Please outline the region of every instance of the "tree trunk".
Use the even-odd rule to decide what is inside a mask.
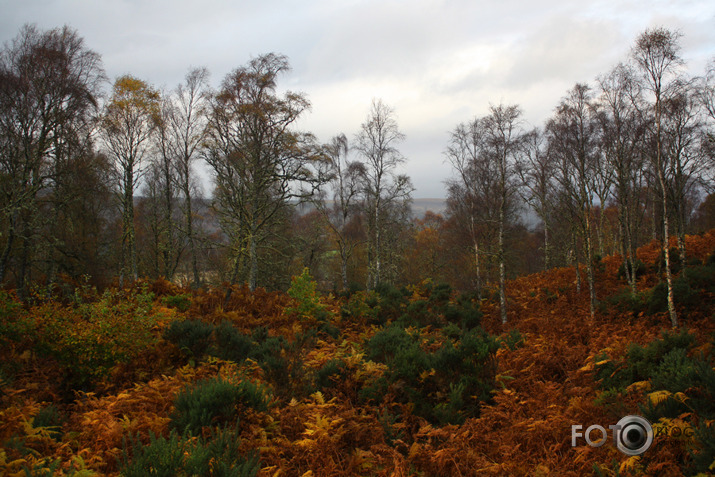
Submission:
[[[227,309],[230,302],[230,298],[232,293],[232,286],[236,283],[241,263],[241,255],[240,250],[236,255],[234,259],[234,263],[229,278],[229,285],[226,292],[224,300],[223,308]]]
[[[192,288],[199,288],[200,284],[200,277],[198,267],[196,249],[194,237],[193,226],[192,206],[190,194],[188,187],[185,188],[186,206],[186,217],[187,233],[190,250],[193,279]]]
[[[589,290],[589,296],[590,312],[591,320],[595,318],[596,295],[595,288],[594,256],[593,251],[592,229],[587,213],[586,218],[586,246],[587,274]]]
[[[545,222],[544,224],[544,271],[549,270],[550,266],[550,250],[549,233],[549,229]]]
[[[481,279],[480,258],[479,247],[478,243],[475,238],[474,243],[474,250],[476,270],[476,280],[477,296],[480,301],[482,298],[482,284]]]
[[[499,283],[500,309],[501,321],[504,326],[507,322],[507,313],[506,290],[505,256],[504,245],[505,210],[504,212],[505,203],[503,201],[500,208],[499,221],[498,249],[499,269]]]
[[[13,244],[15,237],[15,225],[17,214],[15,210],[10,217],[10,221],[9,226],[7,232],[7,240],[3,252],[1,257],[0,255],[0,286],[4,281],[5,277]]]
[[[340,247],[341,261],[341,273],[343,289],[345,291],[347,291],[349,287],[348,282],[347,266],[348,258],[347,254],[345,250],[345,245],[341,243]]]
[[[684,233],[679,233],[677,236],[677,240],[679,251],[679,257],[682,269],[684,269],[686,265],[686,259],[687,261]]]
[[[255,231],[251,231],[249,239],[249,259],[250,263],[248,284],[251,291],[255,291],[257,280],[257,274],[258,262],[257,251],[256,236]]]
[[[380,283],[381,277],[381,267],[380,244],[380,235],[379,212],[379,201],[378,203],[378,207],[376,207],[375,216],[375,264],[374,287],[375,287]]]
[[[571,256],[572,258],[572,262],[574,265],[576,277],[576,292],[579,293],[581,292],[581,286],[580,265],[578,255],[576,247],[576,241],[575,232],[572,232],[572,252]]]
[[[164,277],[171,282],[179,260],[174,261],[172,254],[176,254],[178,260],[178,251],[175,248],[173,233],[174,234],[173,220],[172,181],[170,167],[165,158],[164,171],[164,179],[166,183],[164,193],[165,207],[164,211],[165,215],[164,219],[166,228],[166,243],[164,249]]]

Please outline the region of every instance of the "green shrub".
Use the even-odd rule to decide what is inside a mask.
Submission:
[[[694,362],[687,355],[686,349],[682,348],[675,348],[664,356],[657,367],[653,371],[650,377],[653,389],[670,391],[672,393],[682,392],[697,384],[698,377]]]
[[[31,425],[35,428],[45,428],[51,436],[55,439],[61,435],[61,430],[64,420],[63,416],[60,414],[59,409],[53,404],[51,404],[42,408],[34,418]]]
[[[173,321],[165,330],[163,336],[166,340],[173,343],[183,351],[193,357],[199,358],[205,353],[210,343],[211,337],[214,327],[210,324],[197,319],[190,319],[181,321]]]
[[[703,265],[694,267],[686,268],[683,272],[686,281],[692,289],[698,291],[705,291],[711,293],[715,293],[715,264],[711,264],[707,265]]]
[[[316,387],[322,390],[326,390],[334,387],[336,381],[340,380],[346,375],[346,363],[341,359],[331,359],[324,364],[315,374],[315,383]]]
[[[470,330],[479,327],[481,323],[482,314],[479,308],[479,301],[475,297],[470,294],[461,294],[456,299],[455,303],[449,303],[445,306],[444,313],[445,318],[448,323],[452,323],[459,324],[463,329]]]
[[[297,302],[296,307],[287,307],[285,311],[288,313],[294,313],[300,318],[304,318],[311,317],[324,319],[329,317],[329,313],[324,304],[321,303],[320,297],[316,289],[316,283],[311,276],[308,268],[306,266],[300,275],[294,276],[291,281],[291,286],[286,293]]]
[[[512,329],[502,338],[501,342],[510,350],[514,350],[524,345],[525,340],[522,334],[516,329]]]
[[[30,333],[33,327],[31,321],[23,311],[21,305],[10,294],[3,290],[0,290],[0,346],[8,341],[19,342]]]
[[[458,332],[456,325],[449,330],[451,334],[458,334],[456,343],[449,338],[434,352],[425,351],[420,344],[420,337],[416,334],[408,334],[404,328],[395,324],[375,334],[365,345],[367,359],[384,363],[389,367],[384,377],[359,392],[361,399],[380,401],[390,386],[398,401],[412,403],[415,414],[435,423],[461,423],[464,419],[478,415],[480,402],[488,400],[493,387],[496,370],[495,355],[500,342],[488,335],[480,328]]]
[[[182,312],[187,311],[190,307],[192,302],[191,299],[191,295],[187,294],[181,294],[179,295],[169,295],[162,298],[162,303],[168,307],[175,308]]]
[[[693,345],[695,337],[683,329],[678,333],[669,333],[663,332],[660,339],[656,339],[644,347],[637,344],[631,344],[627,351],[625,359],[619,362],[611,360],[605,353],[600,353],[595,357],[595,361],[602,364],[596,365],[596,377],[600,382],[601,389],[615,388],[621,390],[635,382],[647,380],[655,375],[665,356],[676,349],[689,350]]]
[[[184,465],[186,443],[176,434],[172,432],[167,440],[162,435],[157,439],[154,434],[150,432],[150,441],[148,445],[143,445],[139,439],[130,439],[130,444],[133,449],[131,461],[126,451],[128,446],[125,439],[124,446],[124,462],[120,474],[125,477],[142,477],[148,475],[160,477],[171,477],[181,475]]]
[[[680,260],[680,253],[677,247],[671,247],[669,250],[669,257],[671,273],[676,274],[680,272],[682,268],[682,264]],[[662,271],[663,275],[665,272],[665,254],[661,249],[660,255],[655,265],[657,269]]]
[[[214,329],[217,349],[214,354],[221,359],[233,361],[238,363],[242,362],[253,354],[256,346],[252,339],[248,336],[242,334],[228,321],[224,321]]]
[[[367,356],[368,360],[385,363],[394,358],[395,354],[402,348],[406,347],[412,344],[414,340],[406,331],[404,328],[398,325],[393,325],[376,333],[366,344]]]
[[[153,295],[140,289],[133,291],[106,291],[97,301],[67,307],[50,301],[34,307],[27,314],[33,318],[33,328],[30,335],[39,354],[54,358],[63,368],[65,375],[65,385],[73,389],[91,388],[96,380],[106,377],[113,366],[130,360],[156,341],[151,330],[157,321],[151,313]]]
[[[637,278],[641,276],[647,272],[647,267],[641,260],[637,259],[635,261],[635,267],[632,266],[630,261],[623,262],[619,267],[617,274],[618,279],[626,279],[626,266],[628,267],[629,271],[633,272],[633,268],[635,268],[635,277]]]
[[[615,294],[606,298],[604,302],[620,313],[630,313],[635,316],[642,312],[644,312],[649,308],[648,300],[651,295],[647,293],[637,293],[634,295],[629,287],[623,287]]]
[[[203,427],[235,421],[238,416],[238,406],[242,405],[250,407],[259,411],[266,411],[268,401],[262,388],[249,381],[241,381],[238,385],[219,378],[212,378],[200,382],[189,388],[177,394],[174,400],[175,409],[171,416],[171,427],[183,433],[199,434]]]
[[[550,289],[546,288],[542,288],[541,292],[542,292],[544,298],[543,298],[545,302],[551,304],[556,302],[558,298],[558,295],[552,292]],[[564,293],[560,291],[560,293],[562,293],[563,294]]]
[[[209,438],[187,439],[181,437],[173,430],[167,438],[157,437],[151,432],[148,445],[143,445],[139,439],[130,437],[129,442],[125,439],[120,474],[125,477],[162,476],[168,477],[181,476],[199,476],[248,477],[257,475],[260,464],[256,455],[242,456],[239,451],[240,441],[234,431],[224,428],[217,431],[212,430]]]
[[[694,435],[695,444],[689,450],[690,462],[687,468],[687,475],[708,475],[713,469],[713,462],[715,462],[715,424],[701,421],[696,428]]]
[[[411,293],[405,288],[398,288],[391,284],[387,283],[381,283],[374,288],[377,303],[374,307],[378,308],[373,315],[376,318],[374,324],[383,324],[391,320],[397,320],[403,315]]]
[[[325,322],[320,324],[317,331],[324,334],[333,339],[337,339],[341,334],[341,330],[330,322]]]
[[[685,278],[681,276],[673,281],[673,292],[674,302],[677,306],[690,307],[697,303],[697,294],[690,286]],[[662,313],[668,311],[667,296],[668,296],[667,285],[665,282],[661,282],[652,289],[647,304],[647,310],[648,314]]]
[[[374,322],[376,321],[375,308],[377,306],[378,300],[374,292],[356,292],[351,294],[348,300],[341,308],[340,313],[343,320],[350,322],[356,322],[363,321]]]

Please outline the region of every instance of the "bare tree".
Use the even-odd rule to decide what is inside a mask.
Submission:
[[[667,159],[666,181],[669,187],[669,195],[675,221],[675,231],[678,243],[680,263],[685,264],[686,255],[685,236],[695,197],[700,186],[707,184],[707,174],[710,168],[710,158],[702,146],[705,134],[705,127],[697,90],[693,82],[682,82],[674,93],[663,100],[663,146]]]
[[[350,231],[351,222],[359,218],[363,203],[365,168],[364,164],[358,161],[348,161],[347,157],[349,150],[347,137],[342,133],[332,139],[330,143],[325,146],[325,154],[328,159],[326,163],[327,171],[324,173],[328,180],[327,185],[328,190],[324,190],[316,196],[314,202],[318,210],[326,220],[336,243],[341,262],[341,277],[343,289],[347,290],[349,286],[348,275],[348,263],[356,247],[364,241]],[[332,199],[330,204],[325,199],[328,193],[332,194]]]
[[[596,298],[595,285],[593,234],[592,216],[594,208],[593,203],[595,192],[594,180],[601,166],[598,145],[598,127],[593,107],[590,88],[584,84],[576,84],[562,100],[555,115],[548,122],[547,129],[549,136],[551,154],[557,159],[558,167],[557,177],[566,201],[570,206],[574,222],[578,224],[578,228],[583,239],[588,279],[591,318],[595,317]],[[580,278],[579,268],[577,263],[577,278]]]
[[[102,115],[101,134],[105,148],[114,161],[120,187],[119,197],[122,213],[122,238],[121,243],[119,284],[123,285],[128,259],[129,263],[128,272],[133,280],[138,279],[138,267],[134,219],[134,191],[142,172],[143,161],[150,146],[150,139],[160,121],[160,93],[142,80],[127,75],[118,78],[114,83],[112,95]]]
[[[201,282],[201,277],[199,272],[197,254],[197,235],[193,216],[195,212],[192,200],[197,186],[195,186],[193,165],[207,136],[208,79],[209,75],[208,70],[204,68],[195,68],[188,72],[183,83],[177,86],[172,97],[172,112],[169,123],[169,129],[174,150],[177,185],[183,197],[182,208],[184,219],[184,233],[188,242],[193,277],[192,286],[197,288]]]
[[[642,76],[642,82],[644,89],[650,92],[652,96],[651,132],[654,140],[654,151],[650,159],[660,191],[663,213],[663,252],[665,260],[666,278],[668,293],[668,307],[671,324],[674,328],[678,326],[678,319],[674,301],[672,277],[670,265],[671,260],[669,248],[669,242],[670,232],[668,208],[669,201],[666,174],[668,166],[668,158],[664,146],[663,116],[664,108],[664,100],[673,92],[673,88],[677,83],[676,79],[679,67],[683,62],[679,54],[680,49],[679,42],[680,34],[663,28],[656,28],[647,30],[639,36],[632,51],[632,56],[638,67]]]
[[[385,212],[393,201],[408,201],[413,187],[406,175],[395,175],[394,170],[405,160],[396,147],[404,138],[394,117],[394,111],[380,100],[373,100],[369,114],[356,137],[356,149],[365,160],[365,189],[369,236],[368,245],[368,289],[377,286],[381,280],[383,253],[383,235],[386,221]]]
[[[534,210],[543,223],[544,233],[544,270],[551,268],[552,258],[550,236],[556,197],[556,187],[555,178],[556,168],[552,159],[548,154],[543,133],[537,128],[524,135],[523,152],[519,157],[517,165],[517,171],[521,179],[523,198]]]
[[[638,232],[643,216],[642,202],[640,198],[646,179],[642,150],[644,146],[644,130],[643,119],[636,105],[640,100],[641,95],[639,85],[634,76],[634,72],[627,65],[619,64],[608,74],[599,78],[600,96],[599,120],[601,127],[602,146],[608,170],[614,171],[615,195],[618,211],[620,246],[626,278],[632,294],[636,293],[636,259],[635,248],[639,245]]]
[[[0,282],[4,281],[13,252],[18,241],[16,278],[19,292],[23,297],[29,279],[33,257],[40,245],[54,249],[57,244],[38,243],[40,226],[57,218],[56,207],[61,207],[71,198],[58,196],[64,191],[61,185],[65,178],[60,172],[68,170],[68,164],[86,150],[91,117],[95,110],[100,89],[104,76],[99,55],[86,47],[82,38],[73,30],[67,27],[42,32],[34,26],[25,25],[14,40],[0,51],[0,186],[0,222],[3,228],[0,240],[3,244],[0,256]],[[51,214],[40,213],[40,194],[53,190],[55,210]]]
[[[446,153],[448,159],[459,174],[461,181],[460,187],[466,195],[465,204],[470,213],[472,223],[471,227],[475,250],[475,259],[479,273],[479,253],[475,221],[478,207],[488,206],[483,210],[494,212],[495,216],[490,219],[490,226],[497,229],[497,245],[495,254],[499,270],[500,312],[502,323],[507,323],[506,280],[506,257],[505,240],[506,228],[515,210],[518,187],[518,172],[517,161],[525,135],[520,123],[521,110],[515,105],[490,106],[490,114],[467,125],[459,125],[452,134],[451,143]]]
[[[516,160],[522,146],[524,132],[520,124],[521,109],[515,105],[490,107],[490,114],[484,118],[485,152],[493,163],[497,178],[496,187],[496,194],[498,198],[498,241],[497,258],[499,266],[500,311],[502,323],[507,324],[506,280],[505,230],[510,217],[515,207],[515,196],[518,190]]]
[[[209,116],[209,130],[204,157],[214,173],[216,206],[222,216],[223,227],[231,242],[232,268],[229,281],[234,284],[243,265],[247,266],[247,282],[251,290],[256,288],[259,260],[259,247],[266,238],[268,232],[290,200],[309,196],[318,178],[313,164],[322,159],[311,135],[292,131],[291,126],[309,107],[309,102],[299,93],[287,92],[282,98],[276,93],[277,77],[289,69],[288,59],[283,55],[267,54],[251,60],[247,66],[238,68],[226,76],[218,93],[212,98]],[[310,187],[309,191],[299,187],[301,183]],[[226,300],[231,297],[228,290]]]

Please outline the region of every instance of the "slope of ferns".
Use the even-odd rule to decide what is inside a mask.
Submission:
[[[597,264],[597,293],[601,303],[595,320],[590,319],[587,287],[577,292],[575,269],[555,269],[508,282],[509,325],[501,327],[497,302],[456,295],[447,288],[427,282],[405,290],[386,289],[339,298],[318,296],[307,274],[295,278],[290,295],[235,287],[227,304],[222,290],[190,292],[164,281],[137,284],[132,290],[98,292],[70,282],[52,292],[40,291],[30,304],[20,305],[11,293],[0,291],[0,475],[234,475],[289,476],[384,475],[692,475],[712,469],[715,448],[713,345],[715,326],[712,265],[715,231],[687,239],[689,266],[678,270],[682,331],[670,331],[667,314],[658,304],[659,245],[652,243],[637,252],[644,266],[635,298],[623,293],[625,282],[619,275],[620,257],[607,257]],[[642,457],[625,457],[610,441],[603,447],[571,446],[571,425],[614,424],[626,414],[643,414],[658,426],[693,431],[659,438]]]

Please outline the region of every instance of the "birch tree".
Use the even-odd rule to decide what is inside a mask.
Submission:
[[[119,283],[122,287],[126,273],[135,281],[138,277],[138,269],[134,217],[134,191],[143,172],[145,158],[150,147],[150,139],[160,120],[160,93],[144,81],[128,75],[120,77],[115,81],[112,94],[101,118],[101,133],[105,148],[114,162],[119,184],[119,200],[122,213],[122,228]]]
[[[679,34],[664,28],[655,28],[647,30],[639,36],[632,51],[632,57],[639,69],[643,87],[650,95],[650,130],[654,142],[654,146],[650,161],[655,174],[662,204],[662,244],[665,266],[668,295],[667,300],[671,324],[675,329],[678,325],[678,318],[675,306],[673,291],[673,280],[670,266],[671,260],[669,246],[670,230],[668,189],[666,175],[668,164],[668,157],[664,146],[663,113],[664,102],[677,84],[678,69],[684,63],[679,55]]]
[[[383,236],[387,229],[388,216],[387,211],[395,206],[395,202],[408,202],[413,188],[408,176],[396,174],[395,169],[405,160],[396,146],[404,140],[404,134],[400,131],[392,109],[379,100],[373,100],[369,114],[356,137],[355,148],[365,160],[365,182],[366,210],[368,226],[368,288],[373,288],[379,284],[382,278],[383,256]]]
[[[259,247],[267,239],[269,230],[292,200],[305,198],[312,193],[319,179],[313,164],[322,159],[312,135],[295,131],[291,128],[301,115],[309,109],[309,101],[299,93],[287,92],[282,96],[277,93],[277,78],[290,69],[287,57],[270,53],[253,59],[246,66],[238,68],[226,76],[219,91],[211,99],[207,145],[204,156],[213,173],[215,186],[215,205],[222,217],[222,226],[230,242],[231,269],[228,282],[236,283],[242,268],[246,268],[246,280],[251,291],[258,285]],[[308,185],[306,190],[300,184]],[[231,296],[228,290],[226,300]]]

